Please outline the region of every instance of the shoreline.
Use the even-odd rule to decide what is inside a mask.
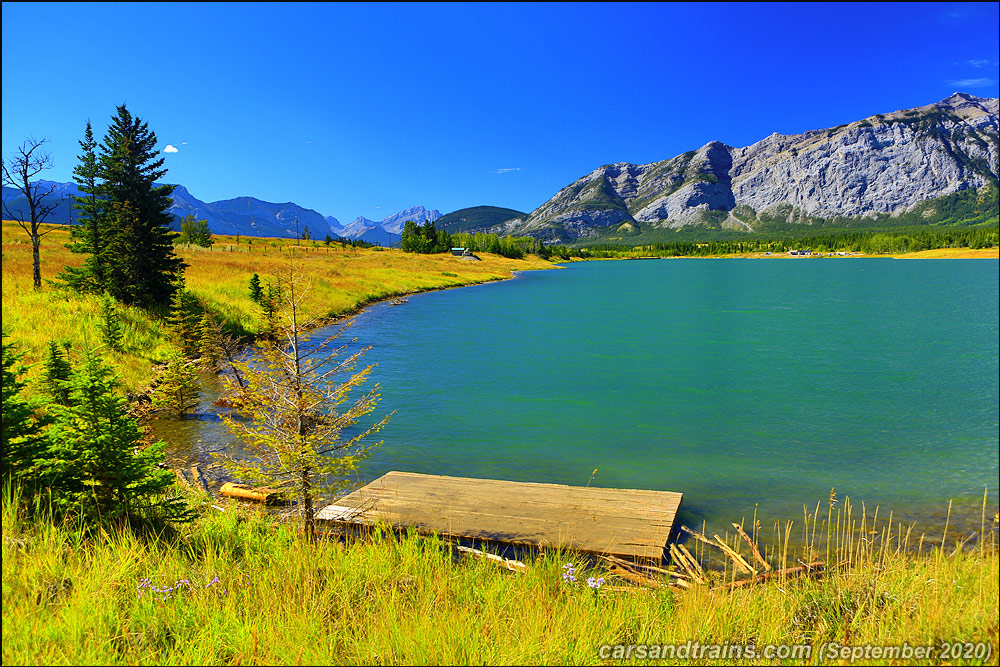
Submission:
[[[857,253],[842,255],[821,253],[817,253],[807,256],[793,256],[786,253],[747,253],[716,255],[688,255],[665,257],[656,256],[648,257],[622,257],[621,259],[773,259],[922,259],[1000,259],[1000,247],[981,249],[957,248],[946,248],[926,250],[907,253],[883,254],[871,254]]]
[[[527,271],[558,269],[564,268],[552,262],[550,266],[541,266],[530,268],[511,270],[507,277],[478,280],[460,284],[397,292],[358,302],[344,310],[337,313],[317,316],[308,321],[304,329],[306,335],[319,329],[347,321],[364,312],[367,308],[397,299],[420,294],[468,287],[516,279],[520,273]],[[264,333],[241,335],[237,340],[237,351],[242,352],[269,336]],[[130,403],[147,403],[151,401],[151,395],[156,386],[155,382],[137,392],[127,394]],[[224,371],[220,368],[206,370],[218,377]],[[152,412],[145,416],[146,421],[155,418]]]

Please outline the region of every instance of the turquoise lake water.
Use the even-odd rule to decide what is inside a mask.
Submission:
[[[682,259],[573,263],[560,270],[526,272],[509,281],[411,296],[404,305],[378,304],[359,315],[350,335],[375,346],[365,359],[378,364],[371,378],[381,384],[382,400],[375,415],[397,412],[379,436],[385,442],[362,467],[362,482],[391,470],[515,480],[684,492],[682,522],[720,528],[757,512],[762,519],[802,519],[802,509],[836,494],[931,528],[955,500],[955,526],[978,528],[984,488],[989,487],[990,520],[997,504],[1000,402],[998,360],[998,261],[992,260],[790,259]],[[189,447],[210,449],[229,438],[213,419],[190,421]]]

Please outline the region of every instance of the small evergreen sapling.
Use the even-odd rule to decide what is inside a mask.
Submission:
[[[177,520],[187,518],[187,510],[181,499],[166,494],[173,482],[173,473],[157,466],[163,462],[165,442],[159,441],[147,446],[142,428],[129,413],[127,401],[120,392],[112,370],[93,350],[87,350],[68,383],[70,394],[69,405],[50,405],[53,422],[48,431],[52,447],[47,470],[54,480],[53,500],[66,509],[79,510],[88,518],[114,521],[155,516]]]
[[[250,299],[256,304],[261,305],[263,297],[263,290],[261,286],[259,274],[254,273],[249,282],[249,291]]]
[[[220,347],[219,339],[221,327],[210,313],[205,312],[200,320],[199,327],[198,352],[202,364],[205,368],[212,369],[216,367],[222,354]]]
[[[33,479],[37,461],[47,455],[48,443],[43,432],[44,421],[35,417],[35,410],[38,406],[37,402],[28,400],[20,392],[26,385],[20,378],[25,369],[19,364],[21,356],[7,341],[8,333],[3,329],[2,334],[2,429],[0,433],[0,446],[2,450],[2,462],[0,466],[0,480],[5,484],[9,481],[18,485]]]
[[[54,402],[64,405],[69,405],[69,393],[68,382],[71,376],[72,368],[66,354],[70,346],[69,342],[65,342],[61,345],[50,339],[44,363],[42,382],[44,388]]]
[[[121,322],[121,316],[116,306],[115,299],[106,294],[101,297],[101,320],[98,327],[101,334],[103,343],[111,350],[120,353],[124,351],[124,329]]]
[[[170,313],[167,319],[178,345],[186,357],[197,357],[199,352],[199,345],[201,334],[201,322],[203,311],[200,303],[196,297],[183,286],[183,282],[179,282],[172,296]]]
[[[181,418],[196,405],[201,393],[197,370],[193,362],[185,358],[179,353],[174,353],[169,359],[159,378],[159,382],[153,394],[152,401],[154,407],[169,410]]]

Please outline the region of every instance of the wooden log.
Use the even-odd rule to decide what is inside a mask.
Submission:
[[[712,534],[717,543],[717,546],[739,566],[748,573],[755,576],[758,574],[755,568],[754,568],[741,556],[726,544],[717,534]]]
[[[684,526],[680,526],[681,530],[685,531],[700,541],[720,549],[739,567],[746,572],[754,576],[758,574],[757,570],[748,563],[745,559],[732,549],[716,534],[713,535],[714,541],[709,539],[703,534],[697,533]]]
[[[772,570],[771,566],[761,555],[757,546],[746,533],[742,527],[742,526],[734,522],[732,524],[742,538],[747,542],[756,561],[764,568],[765,572],[768,572]]]
[[[700,584],[707,583],[700,565],[683,546],[671,544],[669,548],[673,562],[684,570],[689,578],[696,583]]]
[[[220,495],[247,501],[269,504],[279,502],[282,498],[282,493],[278,490],[267,488],[253,488],[247,485],[231,483],[228,482],[223,484],[220,490]]]
[[[192,481],[196,489],[209,496],[208,488],[200,469],[197,465],[192,465],[191,470]]]
[[[686,576],[678,572],[640,563],[633,562],[618,558],[609,554],[601,555],[601,558],[612,565],[612,571],[616,568],[626,571],[639,577],[644,577],[648,576],[639,570],[677,577],[682,577]]]
[[[704,573],[703,569],[698,561],[694,557],[688,549],[683,545],[677,544],[676,548],[684,557],[694,571],[699,575],[703,575]]]
[[[728,583],[717,588],[716,590],[727,590],[746,586],[755,583],[777,578],[805,575],[817,575],[823,572],[826,563],[818,561],[812,563],[769,572],[761,575]]]
[[[670,544],[668,547],[669,554],[671,558],[671,562],[676,566],[684,570],[690,576],[692,573],[691,568],[685,557],[680,552],[675,544]]]
[[[659,582],[649,577],[644,576],[635,572],[630,571],[618,565],[613,565],[611,569],[611,573],[621,578],[646,587],[657,589],[663,587]]]
[[[704,571],[700,564],[685,546],[679,544],[676,545],[677,549],[684,557],[691,567],[692,573],[692,578],[699,583],[707,583]]]
[[[469,547],[452,543],[453,547],[460,552],[498,565],[506,570],[523,574],[527,572],[527,567],[523,562],[505,558],[500,556]]]
[[[670,574],[672,573],[668,570],[644,563],[625,560],[609,554],[602,554],[601,558],[610,563],[621,566],[627,569],[638,572],[640,570],[661,574]]]
[[[690,529],[685,526],[680,526],[680,529],[688,533],[700,541],[704,543],[714,547],[718,547],[718,545],[703,534],[697,533]]]

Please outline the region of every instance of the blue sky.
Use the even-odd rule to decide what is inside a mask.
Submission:
[[[209,201],[248,195],[275,202],[292,201],[347,222],[361,215],[375,220],[416,204],[446,212],[484,204],[532,211],[565,186],[605,163],[661,161],[714,140],[745,147],[776,131],[785,134],[833,126],[875,114],[929,104],[960,90],[983,97],[998,97],[998,3],[691,3],[420,4],[266,3],[73,3],[2,3],[2,145],[5,158],[27,137],[46,138],[55,166],[46,177],[69,182],[87,119],[100,138],[119,103],[147,122],[167,152],[168,182],[184,184],[198,198]]]

